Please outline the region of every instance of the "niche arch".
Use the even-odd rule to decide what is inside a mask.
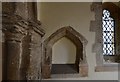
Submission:
[[[71,27],[69,26],[67,26],[59,29],[55,32],[49,37],[44,41],[43,46],[43,56],[42,60],[43,58],[42,62],[43,60],[42,67],[42,77],[45,78],[50,78],[51,74],[52,60],[52,48],[54,44],[55,43],[62,38],[65,37],[72,41],[76,46],[76,55],[75,64],[77,68],[78,66],[78,72],[79,72],[81,76],[87,76],[88,74],[88,65],[86,59],[85,46],[87,45],[88,41],[79,33]]]

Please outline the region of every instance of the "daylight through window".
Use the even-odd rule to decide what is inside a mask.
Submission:
[[[102,24],[103,26],[102,25],[103,29],[103,55],[114,55],[115,53],[115,42],[114,39],[115,41],[114,36],[114,28],[115,26],[114,19],[110,17],[110,12],[107,10],[103,10]]]

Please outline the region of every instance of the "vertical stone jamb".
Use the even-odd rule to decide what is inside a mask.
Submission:
[[[96,60],[97,60],[96,64],[100,66],[104,65],[103,64],[103,60],[102,47],[102,2],[93,2],[91,6],[91,12],[92,10],[95,14],[95,20],[92,20],[90,26],[90,31],[95,32],[96,36],[95,37],[95,44],[93,44],[93,50],[92,48],[93,52],[97,53],[96,54]]]
[[[40,25],[40,23],[37,23],[33,22],[35,23],[30,23],[31,25],[29,26],[33,28],[33,30],[30,29],[29,33],[30,35],[30,48],[29,46],[30,54],[30,60],[28,69],[27,74],[27,79],[30,80],[40,80],[41,78],[41,70],[42,56],[42,41],[41,43],[42,39],[41,41],[42,38],[40,38],[44,35],[44,31],[42,34],[42,30],[36,28],[40,28],[41,23]]]

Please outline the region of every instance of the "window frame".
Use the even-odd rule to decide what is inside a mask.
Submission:
[[[120,26],[120,25],[118,25],[120,21],[120,20],[118,22],[118,18],[119,20],[120,18],[119,14],[120,14],[120,8],[112,2],[104,2],[106,3],[98,2],[93,2],[91,6],[91,12],[92,10],[95,14],[95,20],[92,20],[90,26],[90,31],[95,32],[95,43],[93,45],[93,49],[92,47],[93,53],[96,53],[96,65],[95,70],[96,72],[105,71],[103,72],[110,71],[118,71],[118,63],[112,62],[105,62],[103,59],[106,57],[104,56],[103,55],[103,42],[102,27],[102,13],[103,9],[109,10],[111,13],[111,17],[117,21],[115,23],[116,27]],[[117,57],[119,52],[120,54],[120,49],[118,45],[116,45],[116,54],[115,54]],[[119,42],[120,38],[117,33],[117,36],[116,35],[115,33],[115,38],[116,40],[116,36],[118,39],[119,37],[118,44],[120,41]],[[114,61],[117,60],[115,56],[114,56],[112,57],[111,58],[111,59],[114,59]],[[120,27],[119,28],[115,28],[115,31],[119,31],[117,30],[120,29]],[[105,58],[110,58],[110,55],[109,57],[107,57]],[[118,13],[114,13],[117,11]],[[120,61],[120,56],[119,59]],[[118,3],[117,1],[116,3]]]

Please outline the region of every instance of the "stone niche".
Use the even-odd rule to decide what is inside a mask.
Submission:
[[[51,77],[52,73],[52,68],[55,67],[52,63],[52,48],[55,43],[62,38],[65,37],[67,38],[75,44],[76,48],[76,58],[74,64],[73,64],[76,70],[79,75],[84,77],[87,76],[88,76],[88,65],[86,59],[85,46],[87,45],[88,41],[78,32],[71,27],[69,26],[61,28],[55,32],[43,42],[43,51],[42,60],[43,58],[42,63],[42,77],[46,79]],[[64,65],[59,66],[59,65],[58,63],[58,67],[64,68]],[[63,74],[65,74],[64,72]]]

